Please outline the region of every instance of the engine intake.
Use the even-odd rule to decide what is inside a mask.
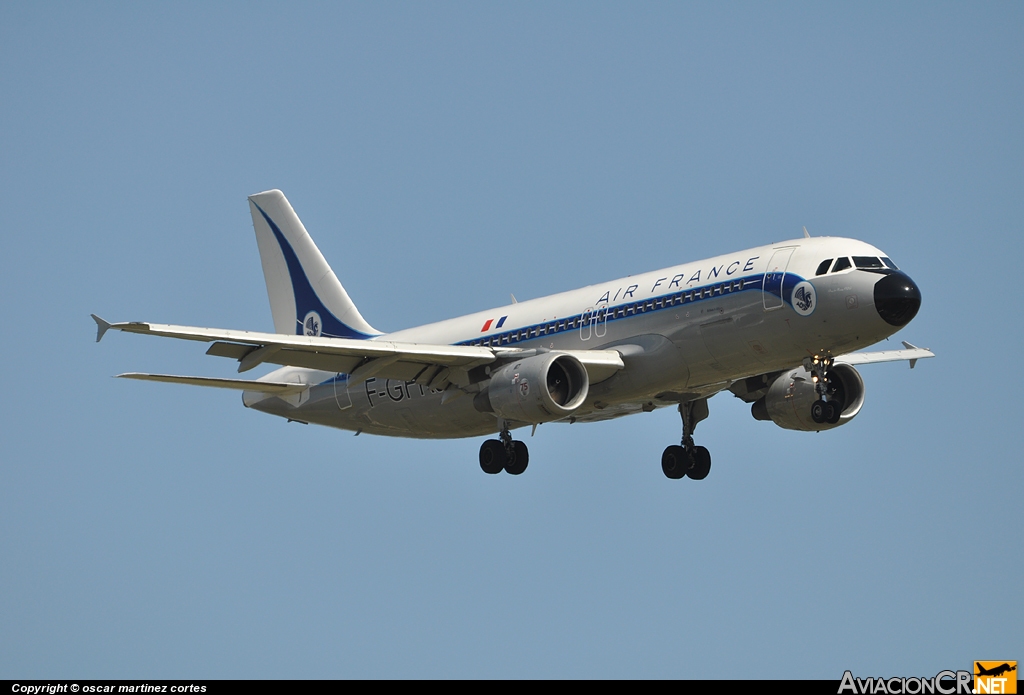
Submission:
[[[840,404],[841,414],[837,423],[818,423],[811,418],[811,405],[819,399],[809,372],[802,367],[784,373],[773,381],[766,395],[751,405],[751,412],[754,418],[760,420],[770,420],[782,428],[803,431],[823,431],[843,425],[853,419],[863,406],[865,394],[864,384],[860,375],[852,366],[840,363],[832,366],[828,373],[829,382],[833,390],[829,399]]]
[[[505,419],[519,422],[534,423],[548,422],[568,416],[585,401],[589,388],[588,372],[580,360],[571,355],[555,353],[545,353],[508,364],[492,375],[487,387],[474,400],[475,407],[483,412],[492,412]]]

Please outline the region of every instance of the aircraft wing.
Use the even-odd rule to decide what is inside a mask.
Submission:
[[[531,352],[513,348],[494,348],[475,346],[431,344],[278,334],[222,329],[168,325],[142,322],[110,323],[92,314],[97,326],[97,342],[111,329],[120,331],[212,343],[206,354],[238,359],[240,373],[264,363],[300,367],[348,374],[350,386],[375,376],[412,381],[433,388],[444,388],[450,383],[466,387],[470,369],[497,361],[506,361]],[[619,353],[613,350],[564,351],[577,357],[586,367],[593,383],[606,379],[624,366]],[[187,377],[170,377],[166,375],[140,375],[130,377],[186,383]],[[204,383],[204,385],[238,388],[224,384]]]
[[[904,350],[892,350],[869,352],[851,353],[834,357],[835,362],[853,365],[908,360],[913,369],[918,359],[930,358],[935,356],[933,352],[925,348],[919,348],[903,340]]]

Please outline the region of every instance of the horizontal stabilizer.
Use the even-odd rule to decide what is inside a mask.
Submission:
[[[122,378],[169,383],[175,383],[208,387],[224,388],[245,391],[258,392],[282,396],[300,393],[308,388],[307,384],[247,380],[203,377],[137,373],[125,373],[116,376]]]

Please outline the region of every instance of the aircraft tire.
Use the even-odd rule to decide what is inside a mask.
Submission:
[[[479,454],[479,461],[481,469],[488,474],[496,474],[504,470],[506,462],[506,455],[504,446],[499,440],[489,439],[484,442],[481,446]]]
[[[529,457],[528,449],[527,445],[523,442],[517,440],[512,442],[512,455],[505,465],[505,471],[512,475],[520,475],[525,471],[528,465]]]
[[[673,445],[666,448],[662,457],[662,466],[663,472],[669,479],[679,479],[683,478],[689,465],[688,456],[687,458],[685,449],[681,446]]]
[[[694,480],[703,480],[709,474],[711,466],[711,455],[707,448],[700,446],[696,446],[693,451],[693,463],[685,475]]]
[[[820,400],[816,400],[811,407],[811,417],[814,422],[820,424],[826,422],[826,403]]]
[[[840,403],[836,401],[828,401],[826,409],[826,421],[830,424],[835,424],[839,422],[842,412],[842,407]]]

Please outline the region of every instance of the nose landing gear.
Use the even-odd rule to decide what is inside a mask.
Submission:
[[[711,466],[711,455],[704,446],[695,446],[692,435],[698,422],[708,417],[707,399],[700,399],[679,404],[679,410],[683,424],[683,433],[681,445],[673,445],[666,448],[662,457],[662,470],[669,479],[679,479],[686,477],[700,481],[708,476]]]
[[[829,372],[834,362],[832,357],[816,357],[804,359],[804,367],[811,375],[819,399],[811,405],[811,418],[815,423],[824,424],[837,424],[844,408],[841,400],[837,398],[836,388],[829,379]]]

